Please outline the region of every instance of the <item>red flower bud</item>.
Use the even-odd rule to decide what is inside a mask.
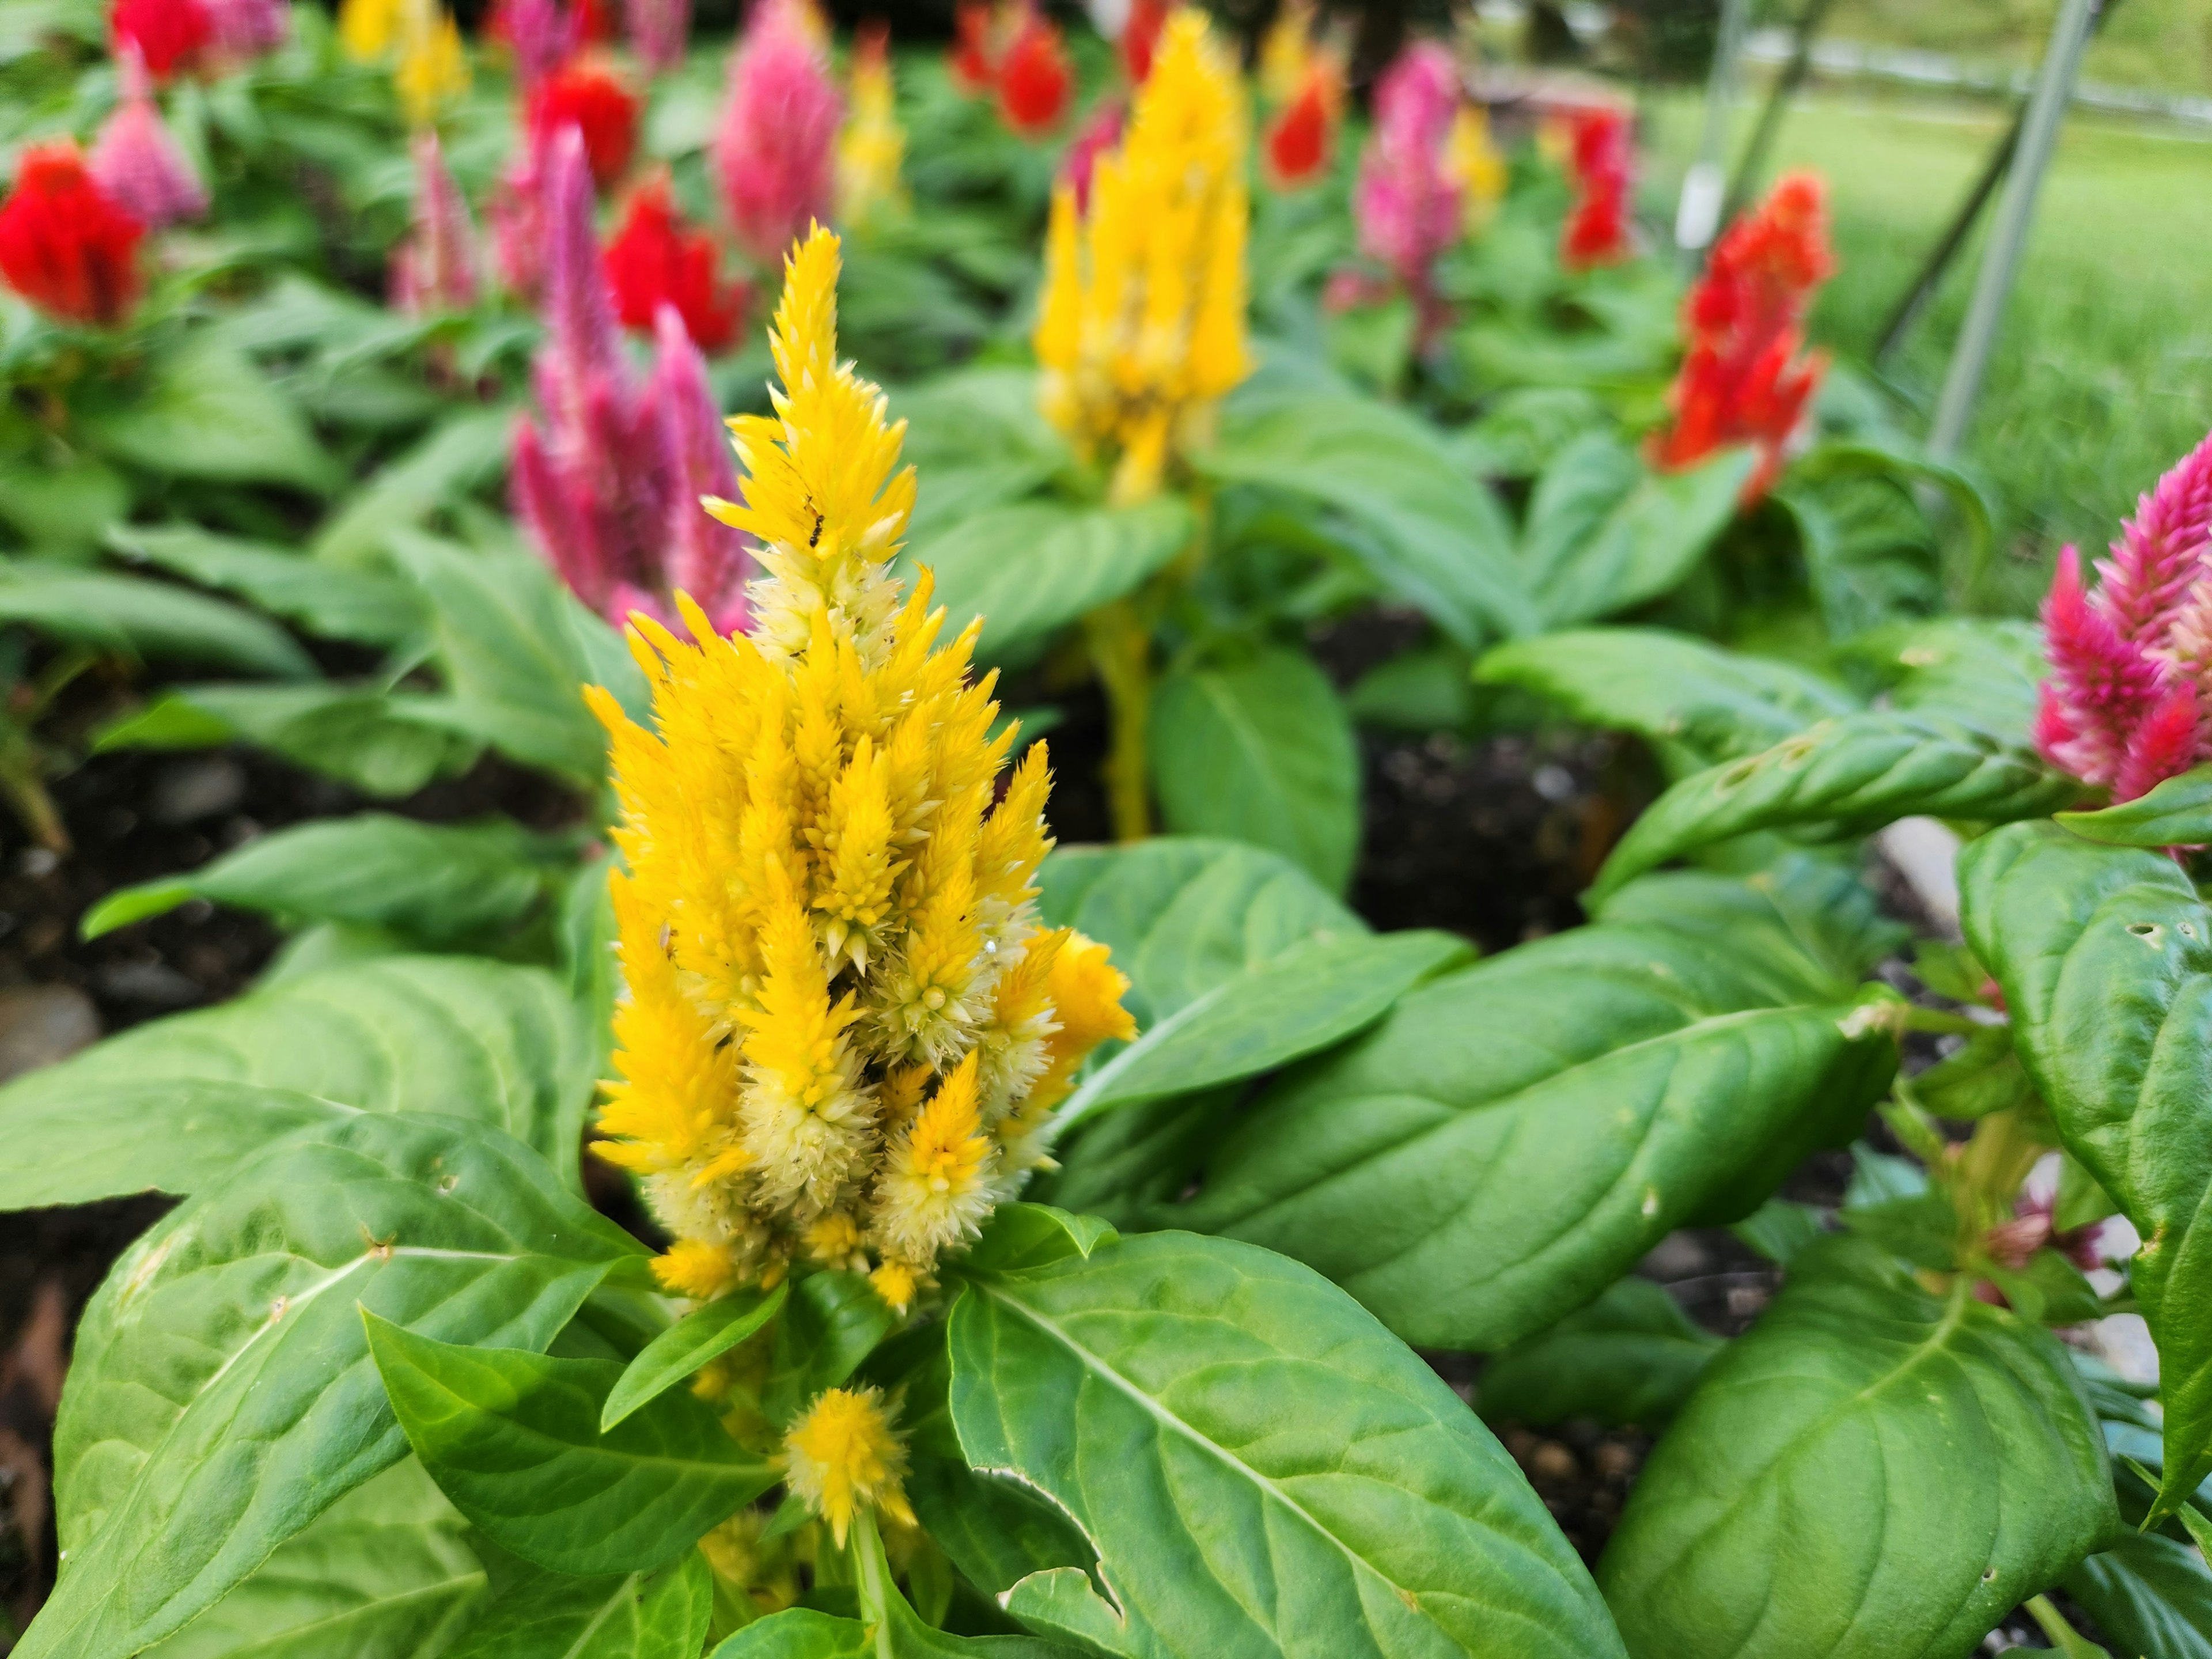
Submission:
[[[52,316],[72,322],[112,326],[125,319],[141,293],[137,251],[144,229],[104,194],[88,173],[74,143],[64,140],[23,151],[14,190],[0,210],[0,274],[10,287]]]
[[[192,68],[215,39],[215,18],[203,0],[117,0],[109,15],[112,45],[118,55],[126,45],[135,46],[149,75],[157,84],[166,82],[177,71]]]
[[[638,100],[617,75],[601,64],[581,58],[571,62],[533,88],[528,101],[528,121],[532,132],[547,136],[572,123],[580,130],[592,178],[602,191],[620,178],[629,167],[636,143],[639,112]]]
[[[1300,94],[1278,113],[1267,132],[1265,154],[1270,179],[1279,188],[1294,188],[1312,181],[1325,171],[1329,159],[1333,120],[1327,75],[1318,70],[1310,75]]]
[[[999,66],[999,110],[1008,128],[1024,138],[1036,139],[1057,125],[1067,108],[1073,85],[1073,73],[1058,27],[1034,11],[1025,16]]]
[[[673,206],[665,176],[651,179],[633,193],[621,228],[605,250],[604,264],[619,319],[626,327],[641,333],[652,333],[659,306],[668,303],[679,314],[692,341],[702,351],[714,351],[726,344],[733,335],[743,296],[739,291],[725,288],[720,280],[718,249],[708,232],[688,226]]]

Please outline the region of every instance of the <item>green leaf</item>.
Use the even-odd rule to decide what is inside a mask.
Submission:
[[[189,1192],[215,1182],[255,1147],[310,1122],[339,1126],[360,1115],[446,1113],[492,1125],[533,1147],[574,1186],[582,1117],[597,1079],[596,1046],[575,1006],[550,973],[458,957],[392,957],[304,975],[216,1007],[147,1023],[0,1088],[0,1139],[15,1155],[0,1166],[0,1210],[73,1202],[151,1188]]]
[[[1197,1197],[1146,1212],[1147,1223],[1222,1233],[1295,1255],[1340,1284],[1415,1346],[1490,1352],[1546,1328],[1599,1294],[1675,1227],[1732,1219],[1752,1210],[1814,1148],[1847,1142],[1894,1074],[1896,1047],[1876,1009],[1854,1006],[1850,985],[1796,945],[1781,915],[1747,909],[1701,929],[1610,921],[1513,949],[1413,990],[1365,1034],[1274,1082],[1245,1109],[1207,1158]]]
[[[435,1652],[472,1616],[485,1589],[486,1572],[468,1543],[465,1523],[411,1456],[355,1489],[278,1547],[252,1576],[182,1630],[144,1651],[147,1659],[330,1659],[332,1655]]]
[[[2046,1332],[1975,1299],[1965,1277],[1939,1300],[1869,1243],[1843,1237],[1808,1248],[1756,1326],[1718,1356],[1644,1469],[1601,1565],[1601,1581],[1631,1652],[1719,1659],[1963,1659],[2009,1609],[2068,1571],[2118,1525],[2103,1445],[2064,1351]]]
[[[269,915],[290,929],[324,921],[380,926],[434,945],[495,934],[514,927],[540,906],[556,874],[546,844],[504,817],[470,825],[442,825],[371,813],[309,823],[264,835],[193,872],[117,890],[85,914],[80,930],[88,939],[169,910],[193,897]]]
[[[275,685],[204,684],[171,687],[146,707],[97,731],[92,744],[96,753],[123,748],[201,749],[242,740],[264,748],[302,768],[337,780],[368,794],[388,799],[411,795],[437,777],[458,775],[472,766],[481,751],[481,742],[440,720],[438,702],[421,694],[317,682]]]
[[[1762,830],[1807,830],[1831,836],[1869,833],[1905,817],[1924,815],[1989,822],[2039,816],[2077,797],[2081,787],[2028,752],[1962,726],[1886,709],[1826,720],[1760,753],[1709,769],[1674,785],[1636,821],[1602,866],[1589,894],[1598,901],[1647,871],[1715,842]]]
[[[1802,1249],[1825,1234],[1820,1210],[1812,1206],[1778,1197],[1769,1200],[1752,1214],[1729,1228],[1737,1240],[1768,1261],[1786,1266]]]
[[[2002,742],[2025,746],[2032,731],[2045,665],[2039,632],[2032,623],[1974,617],[1948,617],[1879,629],[1849,643],[1842,654],[1869,669],[1894,708],[1966,725]]]
[[[147,659],[202,665],[281,678],[313,678],[315,665],[296,641],[273,623],[226,602],[179,586],[143,578],[22,560],[0,562],[0,623],[22,623],[65,642]]]
[[[2130,1265],[2130,1283],[2160,1350],[2166,1453],[2159,1510],[2167,1514],[2212,1471],[2212,1127],[2204,1113],[2205,1078],[2212,1064],[2212,916],[2173,860],[2149,850],[2098,847],[2050,823],[2010,826],[1969,845],[1960,861],[1966,939],[2002,988],[2021,1058],[2056,1121],[2063,1144],[2120,1206],[2144,1242]]]
[[[948,630],[956,631],[976,617],[986,620],[978,650],[988,659],[1048,638],[1083,616],[1134,591],[1191,543],[1196,519],[1182,498],[1169,494],[1134,508],[1077,508],[1047,501],[994,507],[954,523],[926,541],[911,542],[902,558],[911,567],[931,569],[936,580],[935,599],[948,610]]]
[[[2161,1534],[2124,1532],[2108,1548],[2089,1556],[2060,1582],[2068,1596],[2083,1609],[2124,1656],[2160,1659],[2212,1659],[2212,1576],[2201,1553]]]
[[[609,1431],[629,1415],[676,1385],[688,1381],[705,1365],[759,1330],[782,1309],[788,1285],[781,1283],[771,1291],[744,1290],[698,1307],[658,1336],[632,1359],[607,1397],[599,1426]]]
[[[290,621],[316,636],[383,646],[396,644],[421,630],[426,619],[420,597],[405,581],[385,573],[337,568],[279,546],[216,534],[188,524],[160,526],[118,526],[106,537],[109,546],[125,557],[149,562],[206,586],[237,593],[259,609]]]
[[[405,531],[391,538],[394,550],[428,596],[433,608],[436,658],[452,696],[449,722],[525,764],[544,768],[585,785],[595,785],[604,772],[605,736],[581,698],[586,665],[579,635],[569,618],[566,592],[544,562],[525,552],[475,550]]]
[[[2198,845],[2212,841],[2212,767],[2199,767],[2158,783],[2149,792],[2132,800],[2098,810],[2056,813],[2057,821],[2080,837],[2103,844],[2149,848]]]
[[[1224,982],[1159,1023],[1091,1075],[1058,1115],[1063,1127],[1116,1106],[1164,1095],[1186,1093],[1271,1070],[1334,1044],[1377,1020],[1413,985],[1473,955],[1466,941],[1439,931],[1419,930],[1385,935],[1341,935],[1293,947],[1254,971]]]
[[[1095,1249],[1117,1237],[1113,1227],[1094,1218],[1033,1202],[1011,1202],[1000,1205],[958,1266],[969,1272],[1005,1273],[1024,1272],[1048,1267],[1073,1256],[1087,1258]]]
[[[896,1316],[861,1274],[842,1271],[820,1271],[799,1277],[775,1332],[768,1376],[762,1389],[763,1411],[780,1428],[795,1419],[823,1390],[843,1383],[898,1322]]]
[[[1995,546],[1995,515],[1990,500],[1980,485],[1966,473],[1918,448],[1863,439],[1824,441],[1792,462],[1791,475],[1814,478],[1856,473],[1893,476],[1918,486],[1932,486],[1948,498],[1966,529],[1969,543],[1966,567],[1955,584],[1961,592],[1971,592],[1986,567]]]
[[[1528,580],[1548,620],[1559,625],[1617,613],[1657,598],[1679,584],[1735,516],[1740,495],[1755,459],[1748,449],[1729,449],[1686,472],[1658,472],[1608,431],[1589,430],[1556,457],[1536,483],[1522,531],[1521,556]]]
[[[1040,871],[1041,909],[1048,927],[1071,926],[1110,947],[1114,964],[1133,982],[1124,1001],[1140,1028],[1148,1028],[1231,978],[1254,970],[1291,946],[1314,936],[1365,933],[1365,924],[1286,858],[1242,843],[1194,837],[1156,837],[1132,846],[1061,848],[1049,855]]]
[[[534,1352],[450,1344],[410,1333],[365,1310],[368,1346],[400,1424],[425,1467],[462,1513],[503,1548],[553,1571],[595,1576],[651,1570],[672,1562],[710,1529],[776,1482],[776,1468],[739,1448],[709,1407],[686,1392],[662,1393],[602,1434],[601,1411],[624,1368],[616,1360],[556,1358]]]
[[[1505,643],[1489,651],[1476,665],[1475,678],[1480,683],[1521,686],[1559,705],[1577,720],[1602,728],[1628,731],[1656,742],[1681,743],[1711,763],[1757,753],[1826,718],[1848,714],[1856,706],[1845,692],[1792,665],[1721,649],[1692,636],[1650,629],[1609,628],[1567,630]]]
[[[1334,507],[1373,532],[1381,546],[1356,545],[1374,563],[1376,578],[1428,615],[1445,634],[1471,650],[1488,636],[1534,633],[1540,617],[1515,558],[1510,526],[1489,489],[1462,466],[1446,440],[1410,413],[1370,400],[1339,393],[1314,393],[1268,400],[1252,410],[1226,410],[1218,444],[1193,459],[1199,470],[1218,479],[1267,485]]]
[[[58,464],[49,456],[17,455],[0,460],[0,519],[13,526],[28,544],[57,551],[81,552],[95,547],[108,529],[128,515],[131,507],[130,486],[116,470],[88,455]]]
[[[412,448],[373,473],[316,532],[310,550],[315,560],[336,566],[359,568],[384,549],[393,532],[419,525],[441,507],[468,496],[501,477],[508,458],[514,412],[511,408],[466,407],[448,415]]]
[[[1477,1407],[1486,1421],[1547,1425],[1572,1418],[1589,1418],[1610,1425],[1635,1425],[1656,1431],[1670,1421],[1723,1343],[1692,1323],[1667,1291],[1650,1280],[1632,1276],[1615,1281],[1595,1302],[1491,1358],[1480,1380]]]
[[[81,1324],[55,1436],[57,1516],[68,1560],[54,1594],[15,1651],[23,1659],[125,1659],[215,1605],[339,1499],[405,1456],[407,1443],[387,1408],[362,1333],[362,1307],[425,1337],[461,1336],[491,1346],[541,1347],[552,1340],[613,1263],[643,1249],[562,1190],[544,1161],[507,1138],[456,1119],[368,1114],[303,1130],[270,1146],[167,1217],[123,1255]]]
[[[329,495],[343,482],[343,471],[315,439],[295,404],[275,386],[245,354],[203,335],[165,353],[150,364],[146,382],[113,408],[86,415],[80,424],[84,438],[96,449],[161,477],[288,484],[316,495]]]
[[[1325,676],[1303,653],[1272,647],[1248,662],[1172,674],[1158,687],[1152,718],[1151,753],[1153,781],[1168,827],[1178,833],[1239,838],[1291,857],[1330,891],[1341,891],[1350,878],[1359,837],[1359,758],[1349,715]]]
[[[1068,1649],[1028,1636],[964,1637],[933,1628],[915,1613],[894,1586],[883,1628],[805,1608],[790,1608],[748,1626],[717,1647],[710,1659],[1077,1659]]]
[[[1092,1540],[1117,1607],[1099,1597],[1079,1567],[1033,1576],[1013,1587],[1005,1605],[1034,1628],[1110,1637],[1110,1652],[1205,1656],[1286,1651],[1348,1659],[1362,1655],[1510,1650],[1522,1656],[1618,1655],[1620,1645],[1583,1569],[1504,1451],[1437,1377],[1340,1292],[1296,1263],[1226,1241],[1159,1234],[1117,1243],[1036,1271],[969,1281],[951,1314],[951,1412],[969,1464],[1042,1491]]]
[[[439,1659],[697,1659],[708,1633],[713,1607],[712,1575],[702,1555],[693,1550],[666,1568],[619,1575],[579,1577],[524,1567],[501,1585],[459,1642]]]

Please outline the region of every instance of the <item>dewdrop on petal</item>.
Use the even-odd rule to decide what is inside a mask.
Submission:
[[[599,1121],[601,1155],[637,1173],[655,1215],[677,1242],[656,1266],[665,1286],[699,1300],[818,1266],[868,1274],[884,1300],[903,1311],[1038,1164],[1036,1137],[1091,1046],[1133,1031],[1103,947],[1037,922],[1036,872],[1048,851],[1048,756],[1033,744],[1000,788],[1015,732],[994,735],[993,678],[970,678],[975,624],[943,645],[926,571],[907,592],[889,570],[915,498],[882,392],[836,358],[836,237],[817,228],[792,252],[771,334],[774,413],[728,422],[744,474],[738,501],[710,500],[712,514],[758,544],[747,631],[726,635],[689,596],[676,598],[677,623],[635,614],[630,641],[653,693],[653,730],[632,723],[603,690],[591,696],[610,732],[626,871],[613,884],[626,993],[616,1016],[617,1072]]]
[[[829,1522],[836,1546],[842,1548],[856,1514],[875,1508],[906,1527],[916,1524],[902,1487],[908,1455],[891,1428],[879,1390],[872,1387],[826,1389],[786,1436],[789,1486],[817,1516]]]

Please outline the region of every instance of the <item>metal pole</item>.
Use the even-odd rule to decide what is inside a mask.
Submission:
[[[1674,234],[1677,248],[1692,258],[1710,245],[1718,228],[1725,182],[1723,161],[1728,144],[1729,123],[1739,88],[1741,59],[1752,0],[1723,0],[1710,72],[1702,131],[1695,160],[1685,176],[1679,200]]]
[[[2088,38],[2095,0],[2063,0],[2023,123],[2021,141],[1978,275],[1966,317],[1949,365],[1929,434],[1929,451],[1935,459],[1948,459],[1957,452],[1972,410],[2035,210],[2037,198]]]
[[[1727,193],[1721,218],[1730,219],[1741,210],[1756,186],[1787,106],[1808,74],[1814,40],[1834,0],[1808,0],[1796,22],[1792,57],[1771,90],[1758,125]]]

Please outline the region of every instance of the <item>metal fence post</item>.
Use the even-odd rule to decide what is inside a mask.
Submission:
[[[1929,438],[1928,451],[1940,459],[1955,455],[1970,418],[2033,216],[2039,191],[2087,43],[2096,0],[2062,0],[2021,133],[1988,246],[1984,253],[1966,317],[1949,363]]]
[[[1696,157],[1682,181],[1674,230],[1676,246],[1691,260],[1710,245],[1718,228],[1726,180],[1724,160],[1729,145],[1729,128],[1740,85],[1741,54],[1747,27],[1752,0],[1723,0],[1708,82],[1702,130]]]

